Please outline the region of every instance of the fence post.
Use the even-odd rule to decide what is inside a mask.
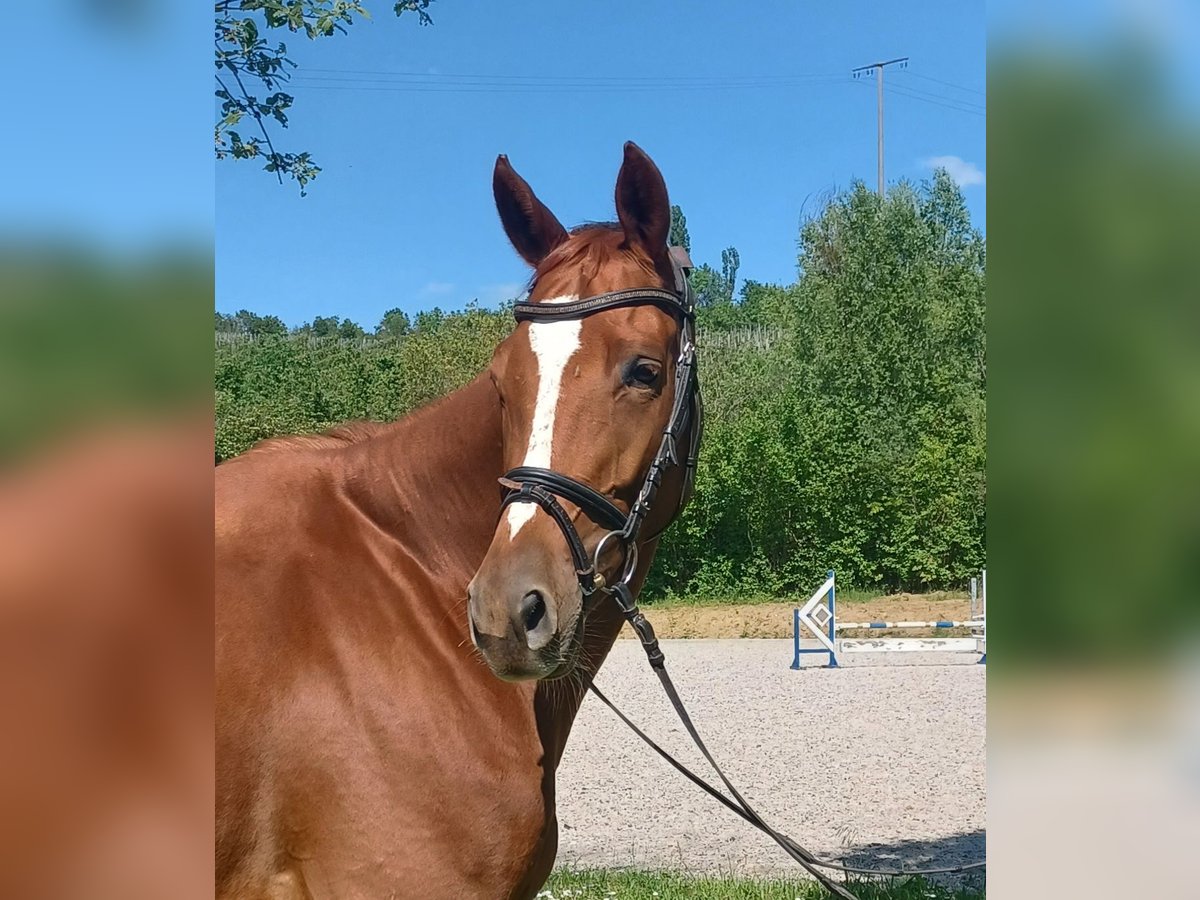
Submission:
[[[837,645],[836,628],[836,587],[835,574],[833,570],[827,570],[827,577],[831,582],[828,597],[828,608],[830,615],[828,625],[830,642],[836,649]],[[829,650],[829,667],[839,667],[835,651]]]
[[[800,667],[800,631],[799,608],[793,608],[793,627],[794,659],[790,668],[797,671]]]
[[[986,659],[987,655],[986,650],[986,567],[981,572],[981,581],[980,610],[985,624],[983,629],[984,641],[984,652],[977,663],[981,664],[986,664]]]

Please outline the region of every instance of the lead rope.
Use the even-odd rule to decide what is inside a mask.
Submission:
[[[627,585],[619,582],[610,589],[627,620],[637,633],[650,663],[675,711],[691,738],[734,799],[730,799],[689,771],[653,742],[629,720],[591,683],[590,689],[645,741],[676,768],[755,827],[769,836],[833,895],[844,900],[859,900],[855,895],[817,868],[819,859],[792,840],[771,828],[757,813],[728,779],[709,751],[696,729],[666,669],[665,660],[652,627],[638,608]]]
[[[734,799],[726,795],[689,769],[653,740],[619,709],[592,683],[588,688],[609,708],[645,743],[679,772],[744,820],[770,837],[832,894],[845,900],[858,900],[843,885],[830,879],[818,868],[871,876],[897,876],[954,874],[985,867],[986,861],[981,861],[955,866],[913,870],[860,868],[822,860],[801,846],[788,836],[770,827],[735,788],[714,759],[699,735],[666,669],[665,659],[651,625],[637,607],[626,584],[620,582],[610,590],[626,618],[637,634],[649,661],[677,715],[694,742]]]

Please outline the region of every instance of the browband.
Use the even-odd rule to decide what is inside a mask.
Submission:
[[[554,303],[519,301],[514,304],[513,310],[514,318],[519,321],[565,319],[582,317],[601,311],[626,306],[642,305],[648,303],[656,305],[671,313],[678,313],[689,319],[694,316],[694,311],[674,292],[657,288],[637,288],[610,292],[568,302]]]

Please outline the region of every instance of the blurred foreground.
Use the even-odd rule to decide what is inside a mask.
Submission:
[[[1200,835],[1200,607],[1197,601],[1197,561],[1200,557],[1200,216],[1200,82],[1190,61],[1200,16],[1193,2],[1040,5],[1011,3],[994,11],[989,62],[990,209],[989,228],[990,485],[989,886],[997,898],[1109,898],[1195,896],[1198,889],[1189,865]]]
[[[39,89],[10,91],[5,183],[0,189],[0,897],[27,900],[127,900],[212,897],[212,453],[210,356],[212,173],[205,125],[211,118],[209,26],[204,5],[54,0],[23,19],[20,37],[4,53],[13,84],[35,77]]]
[[[211,427],[205,415],[188,422],[98,426],[0,475],[0,714],[4,716],[0,763],[0,896],[18,898],[103,898],[210,897],[213,793],[212,698]]]

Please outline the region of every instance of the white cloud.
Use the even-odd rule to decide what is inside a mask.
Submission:
[[[456,285],[452,283],[440,282],[433,281],[428,283],[422,287],[421,292],[427,295],[442,295],[450,293],[454,291]]]
[[[957,156],[948,155],[929,158],[923,161],[923,165],[930,169],[944,168],[959,187],[985,184],[985,174],[975,164],[965,161]]]

